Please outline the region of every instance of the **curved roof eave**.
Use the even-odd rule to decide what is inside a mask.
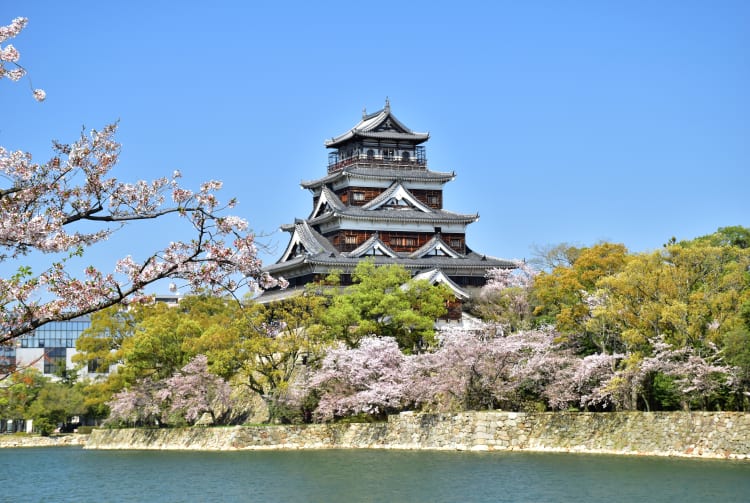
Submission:
[[[430,133],[405,133],[385,131],[381,132],[370,132],[353,129],[338,137],[327,140],[324,143],[325,147],[330,148],[335,148],[357,137],[372,139],[394,140],[401,141],[407,141],[416,145],[426,142],[430,137]]]
[[[313,225],[318,225],[332,220],[336,218],[363,221],[412,222],[429,223],[458,223],[469,224],[474,222],[478,219],[478,215],[468,215],[450,214],[446,215],[445,212],[424,213],[411,210],[394,210],[390,211],[386,210],[375,210],[358,214],[350,212],[329,212],[308,221]]]
[[[382,168],[346,168],[344,169],[315,180],[305,181],[300,182],[301,187],[307,189],[314,189],[318,187],[345,177],[356,177],[374,180],[390,180],[398,178],[404,181],[435,181],[445,183],[453,180],[456,176],[455,172],[442,172],[426,170],[397,170]]]
[[[334,148],[343,143],[357,136],[378,138],[377,133],[385,134],[396,135],[401,139],[418,143],[421,143],[429,139],[429,133],[418,133],[413,131],[395,117],[391,111],[390,103],[387,99],[385,107],[379,111],[368,115],[364,113],[361,120],[352,128],[346,132],[338,136],[325,141],[324,143],[327,148]],[[375,129],[382,125],[386,120],[390,120],[390,124],[396,127],[387,131],[375,131]]]

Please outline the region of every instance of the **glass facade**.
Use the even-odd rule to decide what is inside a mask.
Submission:
[[[58,374],[66,369],[66,348],[62,347],[56,347],[54,348],[46,349],[44,357],[44,374]]]
[[[46,374],[57,374],[66,367],[67,353],[75,349],[76,341],[83,331],[91,326],[90,316],[86,315],[71,320],[50,322],[19,338],[16,342],[15,347],[4,351],[0,348],[0,366],[4,362],[10,366],[23,364],[35,366]]]
[[[84,330],[90,327],[91,323],[89,316],[84,316],[67,321],[57,321],[49,323],[38,328],[33,332],[21,338],[20,345],[23,348],[75,348],[76,340]]]
[[[6,372],[12,369],[16,362],[16,349],[14,346],[6,345],[0,345],[0,377]]]

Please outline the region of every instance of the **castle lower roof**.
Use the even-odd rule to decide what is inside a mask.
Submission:
[[[362,256],[349,252],[340,252],[332,246],[328,239],[313,229],[307,221],[299,221],[292,226],[287,226],[293,233],[290,243],[279,262],[264,267],[265,272],[281,276],[293,274],[289,277],[310,273],[321,273],[337,268],[351,270],[362,260]],[[440,255],[427,254],[429,250],[433,249],[435,245],[431,247],[426,246],[421,249],[424,253],[406,252],[394,252],[388,248],[388,253],[369,256],[378,264],[397,264],[413,271],[421,271],[437,268],[449,275],[463,275],[484,276],[488,268],[516,268],[515,262],[476,253],[469,249],[466,254],[460,254],[454,251]],[[302,245],[303,249],[296,257],[291,254],[293,243]],[[437,237],[431,243],[445,244]]]
[[[428,213],[413,209],[394,209],[390,210],[384,209],[373,210],[361,209],[361,207],[347,207],[346,209],[327,212],[309,220],[310,225],[320,225],[337,219],[355,221],[367,221],[397,223],[455,224],[471,224],[479,219],[479,214],[460,214],[442,210],[434,210]]]
[[[374,180],[394,180],[399,179],[403,181],[418,182],[424,181],[445,183],[455,179],[455,172],[437,172],[424,169],[391,169],[380,167],[373,167],[351,166],[321,178],[314,180],[301,182],[301,187],[307,189],[314,189],[327,184],[335,182],[343,178],[352,177]]]

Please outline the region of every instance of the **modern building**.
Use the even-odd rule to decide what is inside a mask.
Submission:
[[[54,321],[43,325],[29,333],[16,339],[14,345],[0,345],[0,376],[4,369],[25,368],[35,368],[48,377],[54,378],[59,375],[62,369],[72,370],[77,366],[72,362],[73,355],[77,353],[76,342],[82,333],[91,326],[91,318],[87,314],[70,320],[62,321]],[[85,368],[77,369],[79,378],[96,376],[107,373],[108,369],[99,368],[95,362],[90,362]],[[177,305],[181,297],[177,295],[160,295],[155,297],[155,302]]]
[[[326,141],[325,146],[330,149],[327,172],[322,178],[302,182],[301,186],[312,193],[312,210],[308,217],[280,227],[290,234],[290,240],[280,259],[264,270],[277,277],[284,277],[289,283],[288,292],[270,291],[261,296],[261,302],[288,295],[308,283],[322,279],[333,270],[338,270],[345,285],[359,260],[371,259],[377,264],[398,264],[420,277],[438,278],[463,296],[474,287],[485,285],[487,270],[491,268],[515,268],[513,262],[492,257],[474,250],[467,244],[466,230],[468,225],[478,220],[479,214],[461,214],[444,209],[444,186],[455,178],[455,172],[439,172],[428,169],[425,144],[429,139],[429,133],[414,132],[394,116],[387,99],[384,108],[372,114],[363,113],[360,121],[351,129]]]
[[[86,315],[65,321],[54,321],[41,326],[29,333],[16,339],[12,345],[0,345],[0,378],[17,369],[35,368],[47,378],[58,379],[63,369],[76,370],[78,379],[95,379],[106,375],[110,369],[100,367],[95,360],[80,368],[71,360],[76,353],[76,342],[82,333],[91,326],[91,317]],[[22,431],[31,432],[32,426],[31,420],[15,418],[0,418],[0,433]],[[181,297],[175,295],[161,295],[155,297],[155,301],[177,306]],[[4,384],[0,379],[0,387]]]

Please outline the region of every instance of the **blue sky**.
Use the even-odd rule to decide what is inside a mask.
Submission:
[[[298,183],[325,175],[327,157],[324,140],[348,130],[359,120],[363,107],[374,113],[389,96],[394,114],[413,130],[431,132],[426,152],[431,170],[457,172],[457,179],[444,187],[446,209],[482,215],[468,230],[468,244],[477,251],[504,258],[532,258],[535,247],[565,242],[586,246],[602,240],[624,243],[632,252],[657,249],[672,236],[685,240],[731,225],[750,225],[750,3],[742,1],[522,2],[354,2],[138,1],[120,2],[3,0],[0,4],[0,25],[19,15],[30,18],[29,26],[12,42],[21,52],[21,62],[30,72],[34,86],[47,90],[47,101],[38,105],[29,95],[28,83],[0,82],[0,146],[31,151],[40,162],[50,156],[50,140],[73,141],[80,131],[118,120],[123,151],[116,177],[129,181],[166,175],[179,168],[191,187],[208,178],[224,180],[223,198],[238,197],[237,210],[275,251],[261,255],[266,262],[276,261],[288,241],[278,226],[309,215],[312,197]],[[96,249],[86,258],[105,268],[122,255],[140,256],[179,237],[169,225],[148,223]]]

